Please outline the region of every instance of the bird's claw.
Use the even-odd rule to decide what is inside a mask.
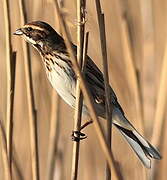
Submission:
[[[83,133],[79,131],[72,131],[72,136],[71,134],[72,140],[73,141],[79,142],[79,141],[84,139],[88,137]]]

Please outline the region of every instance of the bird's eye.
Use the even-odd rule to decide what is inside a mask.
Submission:
[[[32,31],[33,30],[32,27],[28,27],[27,30],[28,31]]]

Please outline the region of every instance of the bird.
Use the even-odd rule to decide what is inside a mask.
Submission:
[[[34,21],[28,23],[24,25],[20,28],[15,31],[14,34],[22,37],[36,49],[42,57],[42,61],[46,72],[47,77],[52,86],[57,92],[65,102],[73,108],[75,108],[75,101],[76,99],[75,94],[77,77],[73,69],[73,65],[64,40],[62,36],[57,33],[48,23],[41,21]],[[124,112],[121,106],[118,101],[117,97],[114,91],[110,85],[110,91],[112,111],[112,123],[119,131],[127,141],[141,161],[146,168],[151,168],[151,158],[160,160],[161,156],[158,150],[142,136],[130,122],[126,117]],[[90,57],[87,54],[86,59],[85,67],[83,72],[86,84],[91,95],[93,100],[94,107],[98,117],[106,118],[105,107],[105,90],[103,74]],[[85,103],[83,102],[82,114],[89,115],[88,109]],[[75,56],[77,56],[77,46],[70,42]]]

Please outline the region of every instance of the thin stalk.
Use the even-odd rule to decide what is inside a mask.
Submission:
[[[165,120],[164,116],[166,109],[166,105],[165,107],[167,100],[167,67],[167,44],[166,44],[164,56],[162,65],[162,69],[161,73],[158,93],[157,98],[157,102],[155,116],[154,124],[153,128],[152,143],[156,146],[160,145],[161,140],[160,139],[162,131],[164,120]]]
[[[107,140],[108,146],[111,150],[111,144],[112,136],[111,138],[112,132],[112,106],[110,94],[111,93],[109,83],[108,69],[107,52],[106,41],[105,24],[104,14],[102,12],[100,1],[96,0],[96,11],[98,19],[98,23],[100,34],[100,43],[102,55],[102,59],[103,69],[104,76],[105,92],[105,98],[106,96],[105,105],[106,113],[107,125],[107,129],[106,138]],[[111,173],[109,165],[107,163],[106,168],[106,180],[110,180],[111,178]]]
[[[82,68],[83,74],[84,72],[84,68],[86,63],[87,57],[86,59],[88,47],[88,42],[89,32],[86,32],[84,40],[83,51],[83,57]]]
[[[136,117],[138,124],[140,124],[141,129],[140,129],[144,134],[144,124],[141,123],[142,115],[141,102],[139,92],[139,88],[137,80],[136,72],[135,71],[135,67],[133,62],[132,53],[128,31],[127,23],[125,19],[122,19],[121,27],[123,51],[125,63],[125,68],[128,81],[129,85],[129,87],[131,87],[134,99],[134,100],[136,107]],[[146,179],[147,177],[147,172],[145,168],[145,167],[142,168],[143,174],[143,179]]]
[[[12,159],[11,155],[12,149],[11,150],[12,144],[12,130],[13,112],[14,101],[15,77],[15,69],[16,61],[15,56],[16,58],[16,53],[13,54],[12,50],[11,35],[11,26],[10,21],[11,23],[10,16],[9,2],[10,1],[6,0],[4,2],[4,12],[5,28],[6,50],[6,60],[7,84],[7,96],[6,121],[6,134],[7,140],[6,138],[7,144],[7,151],[10,167],[10,174],[11,172],[11,163]]]
[[[155,117],[153,125],[152,137],[151,140],[152,144],[153,144],[158,147],[159,146],[163,147],[161,153],[163,153],[166,143],[163,143],[162,139],[161,138],[166,137],[166,132],[164,127],[166,127],[166,116],[165,118],[167,103],[167,64],[167,42],[165,45],[164,56],[162,62],[162,67],[160,76],[159,80],[157,95],[157,101],[155,111]],[[154,160],[151,172],[151,175],[152,179],[155,179],[155,178],[158,173],[158,177],[157,179],[162,179],[161,176],[162,175],[163,177],[163,173],[164,167],[163,167],[165,160],[164,158],[162,161],[162,162],[159,173],[157,170],[156,162]],[[163,132],[164,130],[165,132]],[[162,136],[163,134],[163,137]]]
[[[83,23],[85,16],[84,12],[85,8],[85,4],[84,0],[77,0],[77,19],[78,23],[77,30],[77,57],[78,63],[80,67],[81,68],[83,57],[83,51],[84,33],[84,23]],[[82,93],[80,89],[80,82],[78,77],[76,85],[76,100],[75,104],[74,123],[74,131],[79,131],[81,126],[82,107],[83,103],[83,97]],[[75,180],[77,179],[78,171],[79,157],[80,141],[74,141],[73,144],[73,150],[72,163],[71,180]]]
[[[8,152],[8,156],[10,165],[11,175],[12,177],[12,170],[13,156],[12,158],[13,154],[12,142],[13,134],[13,119],[14,105],[14,101],[15,87],[16,71],[16,52],[12,52],[11,63],[11,105],[10,120],[10,124],[8,124],[8,129],[7,133],[8,141],[7,145],[8,149],[7,148]]]
[[[151,142],[156,146],[163,146],[163,148],[165,148],[164,144],[161,139],[162,135],[163,133],[164,136],[165,138],[165,132],[164,135],[163,132],[164,127],[165,123],[165,119],[166,120],[164,116],[166,111],[167,99],[167,63],[167,44],[166,44],[163,61],[162,64],[162,68],[160,78],[159,87],[157,97],[157,102],[156,106],[155,119],[153,125],[153,130]],[[153,162],[153,167],[151,173],[151,177],[152,175],[153,179],[156,174],[156,162]]]
[[[142,111],[141,107],[142,107],[140,98],[139,87],[137,77],[135,70],[135,67],[132,53],[132,49],[130,41],[129,33],[128,30],[127,23],[126,19],[122,19],[121,24],[122,42],[123,47],[123,51],[125,62],[125,68],[128,81],[130,87],[131,87],[133,94],[134,99],[136,106],[136,116],[138,123],[139,125],[140,123],[140,131],[144,133],[144,123],[141,123],[142,117]]]
[[[59,111],[60,99],[58,95],[55,91],[56,90],[52,90],[52,100],[51,113],[50,128],[49,143],[48,154],[47,175],[46,179],[51,180],[53,179],[54,175],[55,172],[54,172],[56,168],[55,167],[55,161],[57,152],[59,132]]]
[[[134,98],[136,102],[136,117],[138,120],[136,121],[138,128],[140,131],[140,132],[144,133],[144,123],[142,115],[142,104],[140,94],[141,94],[140,89],[141,89],[139,85],[138,86],[138,81],[136,72],[135,65],[132,58],[133,58],[132,47],[131,49],[130,38],[130,34],[128,34],[129,32],[128,33],[127,20],[125,25],[125,19],[123,19],[121,7],[120,2],[116,0],[113,0],[113,7],[114,7],[116,12],[116,16],[118,19],[119,28],[121,37],[121,43],[123,50],[124,55],[123,56],[125,60],[125,64],[127,67],[128,68],[127,73],[127,77],[130,83],[130,88],[132,88],[132,92],[134,93]]]
[[[12,166],[13,164],[12,168],[14,169],[12,169],[15,175],[14,176],[15,178],[13,179],[23,180],[24,178],[23,177],[23,173],[21,169],[20,165],[18,161],[18,156],[16,155],[18,155],[15,150],[16,149],[13,149],[12,154]]]
[[[34,180],[38,180],[39,178],[39,172],[38,155],[37,136],[36,121],[36,117],[35,106],[33,90],[32,75],[31,69],[30,52],[28,47],[27,44],[22,41],[23,43],[24,61],[25,74],[26,84],[26,88],[28,107],[29,120],[30,134],[30,139],[31,151],[32,169],[32,179]],[[24,2],[24,0],[20,0],[19,3],[19,7],[21,19],[21,24],[24,25],[27,19],[26,16],[26,12]]]
[[[6,140],[5,133],[4,129],[2,125],[2,121],[0,119],[0,145],[2,157],[3,165],[4,169],[3,174],[4,174],[4,178],[5,180],[9,180],[13,179],[11,177],[10,169],[10,165],[7,153],[7,144]]]
[[[117,172],[113,163],[113,158],[111,154],[111,152],[107,145],[103,132],[98,119],[92,102],[92,98],[86,86],[85,81],[82,75],[77,61],[74,55],[70,40],[69,33],[68,33],[66,25],[62,16],[59,9],[57,1],[55,0],[55,5],[57,13],[61,26],[63,35],[64,35],[66,45],[73,64],[74,71],[77,76],[80,80],[80,87],[82,91],[84,97],[89,111],[93,121],[95,122],[93,123],[100,143],[105,156],[108,161],[110,168],[113,172],[113,175],[114,179],[118,179],[118,177]]]
[[[140,131],[144,133],[144,123],[142,123],[142,105],[140,95],[140,88],[138,84],[138,81],[134,63],[133,61],[133,57],[130,39],[130,35],[128,29],[128,25],[126,20],[121,14],[121,6],[119,2],[115,0],[114,1],[114,5],[117,11],[117,14],[119,22],[120,33],[121,37],[121,41],[123,53],[124,60],[125,62],[125,68],[128,81],[130,87],[132,91],[134,99],[136,111],[136,122],[140,130]],[[147,172],[145,168],[146,167],[142,167],[141,175],[142,175],[143,180],[146,179],[147,179]]]

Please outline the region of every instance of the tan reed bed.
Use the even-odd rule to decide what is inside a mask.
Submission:
[[[158,146],[163,158],[160,162],[155,161],[152,172],[147,173],[135,156],[124,141],[119,139],[113,127],[114,137],[112,141],[112,150],[116,161],[116,165],[124,179],[136,179],[140,176],[141,179],[149,179],[150,177],[154,180],[165,180],[167,163],[166,152],[167,145],[165,140],[167,136],[166,131],[166,110],[167,106],[166,99],[166,25],[166,5],[164,0],[156,1],[117,1],[114,0],[110,1],[101,1],[103,11],[105,16],[107,48],[109,68],[110,81],[113,81],[113,87],[116,92],[117,96],[127,115],[139,131],[150,139],[154,145]],[[60,179],[65,180],[70,178],[71,170],[71,159],[66,157],[72,155],[72,144],[68,135],[68,131],[62,133],[62,121],[66,118],[62,117],[61,110],[57,110],[50,112],[50,106],[46,111],[41,107],[43,119],[39,119],[39,123],[43,124],[43,121],[50,121],[51,133],[46,127],[42,134],[48,134],[50,147],[41,148],[45,142],[40,143],[40,152],[40,170],[41,180],[45,177],[49,177],[53,179],[53,173],[60,174]],[[7,115],[0,117],[5,133],[2,137],[2,130],[1,133],[1,146],[0,150],[3,167],[3,171],[0,175],[3,179],[10,179],[10,163],[8,163],[8,156],[6,152],[13,152],[13,163],[18,165],[12,169],[12,177],[15,172],[17,167],[21,173],[20,180],[27,178],[32,179],[31,169],[27,168],[31,163],[31,159],[25,156],[29,154],[28,145],[26,141],[24,145],[25,149],[21,148],[16,148],[18,150],[15,154],[15,149],[11,148],[12,151],[7,151],[9,139],[11,131],[11,121],[9,121],[12,114],[10,109],[14,108],[14,118],[18,111],[23,109],[18,102],[20,89],[22,82],[18,82],[19,74],[16,74],[16,92],[17,98],[15,102],[15,107],[10,104],[12,97],[9,93],[9,88],[6,90],[8,97],[7,101],[1,102],[5,107],[5,115],[7,102]],[[80,149],[80,157],[78,178],[82,180],[85,179],[105,179],[105,163],[99,154],[103,156],[99,149],[95,152],[91,149],[94,145],[96,140],[91,138],[97,137],[90,131],[91,136],[83,143]],[[97,50],[99,37],[98,32],[98,26],[94,26],[97,22],[95,7],[95,2],[89,1],[87,4],[86,25],[90,31],[89,42],[89,54],[94,60],[96,64],[100,63],[101,52]],[[25,0],[26,8],[29,21],[34,20],[43,20],[50,23],[55,18],[54,14],[57,12],[47,5],[45,0],[39,1]],[[76,36],[74,35],[76,31],[76,11],[77,7],[75,2],[63,1],[64,5],[63,13],[66,24],[69,18],[74,27],[70,27],[70,32],[74,41]],[[20,1],[10,1],[12,32],[18,27],[16,20],[20,17],[15,15]],[[2,63],[1,66],[9,62],[9,49],[1,49],[1,54],[7,54],[8,57],[1,59]],[[59,138],[65,140],[66,147],[69,148],[68,152],[62,148],[64,142],[50,139],[53,135],[55,139]],[[8,73],[7,87],[12,87],[8,80],[12,77],[10,71],[12,71],[4,66]],[[17,72],[22,68],[19,51],[18,56]],[[8,35],[7,29],[1,37],[2,44]],[[14,126],[14,135],[16,136],[20,133],[15,131],[19,125],[16,120]],[[63,122],[63,128],[72,124],[72,121]],[[32,102],[30,109],[33,117],[35,108]],[[48,152],[48,162],[46,163],[43,154],[47,156],[44,149]],[[33,176],[36,180],[36,166],[34,162],[34,171]],[[42,97],[47,101],[53,101],[47,99],[49,94],[46,94]],[[56,116],[61,116],[58,120],[59,127],[56,126]],[[8,122],[8,129],[3,123],[5,118]],[[17,137],[14,141],[15,145],[20,146]],[[21,134],[29,134],[28,128]],[[153,60],[146,61],[148,57],[153,57]],[[52,169],[55,162],[55,158],[59,161]],[[3,20],[0,26],[3,30],[8,28],[3,28]],[[59,150],[52,154],[54,150],[51,148],[55,148]],[[39,150],[34,145],[32,150]],[[7,65],[8,68],[13,68],[13,65]],[[7,77],[0,75],[1,80]],[[151,90],[149,89],[155,85],[155,89]],[[4,111],[0,109],[0,116]],[[3,19],[8,19],[6,14]],[[149,28],[149,22],[153,22]],[[26,158],[26,164],[22,163]],[[47,168],[42,164],[48,164]],[[114,179],[114,173],[112,173],[112,179]],[[152,96],[147,98],[147,94]],[[54,103],[51,108],[54,109]],[[58,145],[50,144],[52,142]],[[149,16],[146,15],[149,11]],[[22,21],[21,25],[25,24]],[[151,71],[155,69],[154,73]],[[24,99],[27,97],[20,97]],[[20,117],[16,116],[19,120]],[[39,135],[40,140],[41,134]],[[46,176],[41,175],[46,174]]]

